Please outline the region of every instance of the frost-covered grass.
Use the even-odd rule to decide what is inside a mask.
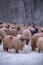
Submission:
[[[18,54],[14,52],[16,51],[13,49],[14,50],[9,50],[9,52],[5,52],[3,49],[3,45],[0,45],[0,65],[43,65],[43,53],[32,52],[31,49],[31,47],[26,45],[24,47],[23,51],[19,51],[19,53]]]

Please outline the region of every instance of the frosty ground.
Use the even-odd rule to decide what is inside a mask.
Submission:
[[[31,47],[29,46],[25,46],[23,50],[24,51],[19,51],[18,55],[17,53],[15,53],[14,49],[12,50],[7,51],[9,52],[5,52],[3,49],[3,45],[0,45],[0,65],[43,65],[43,53],[33,52],[31,51]],[[29,49],[29,47],[30,47],[30,48]]]

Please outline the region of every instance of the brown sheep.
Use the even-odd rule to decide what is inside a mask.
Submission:
[[[43,27],[39,27],[40,32],[43,32]]]
[[[37,46],[39,50],[40,51],[38,52],[43,51],[43,37],[39,37],[41,38],[38,38],[37,42]]]
[[[31,32],[30,31],[26,29],[25,31],[24,29],[21,35],[22,35],[22,39],[23,37],[26,41],[27,46],[31,38]]]
[[[15,29],[17,27],[13,25],[12,24],[11,29]]]
[[[31,42],[32,50],[36,51],[35,50],[37,46],[36,44],[38,39],[38,38],[43,37],[43,33],[35,33],[31,38]]]
[[[21,30],[22,30],[20,26],[12,25],[14,24],[4,23],[3,26],[3,28],[0,28],[5,31],[7,35],[11,35],[15,36],[20,32],[21,34]]]
[[[5,31],[7,35],[11,35],[16,36],[20,31],[21,30],[20,27],[16,27],[15,29],[9,28],[6,29],[5,27],[4,31]]]
[[[2,37],[3,46],[3,49],[6,51],[8,51],[8,49],[16,49],[14,50],[18,53],[19,50],[22,50],[25,44],[25,41],[22,37],[22,40],[20,36],[20,38],[12,36],[13,35],[6,35],[5,33],[3,34],[1,33],[2,31],[0,32],[0,36]]]
[[[8,32],[8,35],[11,35],[16,36],[19,32],[21,29],[18,27],[14,29],[10,29]]]
[[[3,28],[0,28],[1,29],[5,31],[6,33],[7,35],[10,29],[10,24],[5,23],[7,24],[3,23]]]
[[[34,26],[30,26],[26,29],[29,29],[31,31],[32,35],[39,32],[39,28],[40,27],[36,26],[32,25]]]

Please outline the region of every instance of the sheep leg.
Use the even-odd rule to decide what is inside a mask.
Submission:
[[[32,51],[34,51],[34,47],[35,46],[31,45],[32,49]]]
[[[0,44],[1,46],[2,42],[0,39]]]
[[[6,48],[6,51],[8,51],[8,48]]]
[[[0,42],[0,46],[2,43],[3,42]]]
[[[35,51],[34,47],[32,47],[32,51]]]
[[[15,52],[18,53],[18,51]]]
[[[16,50],[16,53],[18,53],[18,50]]]
[[[40,54],[40,50],[39,48],[39,52]]]
[[[8,51],[8,48],[4,48],[3,47],[4,51]]]
[[[32,46],[31,44],[32,50],[32,51],[36,51],[35,50],[37,46],[33,44]]]

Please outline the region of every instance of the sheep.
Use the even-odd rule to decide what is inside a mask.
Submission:
[[[9,26],[12,28],[10,29],[15,29],[17,27],[14,25]]]
[[[27,46],[28,44],[31,39],[31,35],[32,35],[30,31],[30,30],[25,29],[25,31],[24,29],[21,35],[22,35],[22,39],[23,37],[26,41]]]
[[[43,27],[39,27],[40,32],[43,32]]]
[[[10,29],[8,35],[11,35],[16,36],[19,32],[21,29],[18,27],[14,29]]]
[[[6,51],[8,51],[8,49],[15,49],[16,53],[20,52],[18,51],[21,50],[22,50],[25,44],[25,40],[24,39],[20,39],[20,38],[9,35],[6,35],[3,39],[3,49]]]
[[[4,30],[0,30],[0,35],[2,39],[3,45],[3,49],[6,51],[8,51],[8,49],[15,49],[15,50],[18,54],[19,50],[22,50],[25,44],[26,43],[24,39],[20,37],[19,38],[11,35],[6,35],[5,31]]]
[[[11,28],[3,30],[5,31],[7,35],[11,35],[15,36],[20,32],[21,28],[19,27],[14,28],[16,29]]]
[[[43,33],[35,33],[31,38],[31,46],[33,51],[35,51],[36,47],[37,47],[36,43],[37,43],[38,38],[43,37]]]
[[[0,28],[1,29],[5,31],[7,35],[10,29],[10,24],[5,24],[5,22],[2,26],[4,27]]]
[[[38,33],[38,27],[33,25],[34,26],[30,26],[30,30],[32,34],[32,35],[36,33]]]
[[[36,44],[38,49],[39,49],[39,53],[41,51],[43,51],[43,37],[41,37],[39,38],[38,39]]]
[[[0,28],[5,31],[7,35],[11,35],[15,36],[19,33],[21,33],[21,29],[22,31],[21,27],[20,27],[16,25],[15,25],[11,24],[13,25],[5,23],[3,24],[3,28]]]

